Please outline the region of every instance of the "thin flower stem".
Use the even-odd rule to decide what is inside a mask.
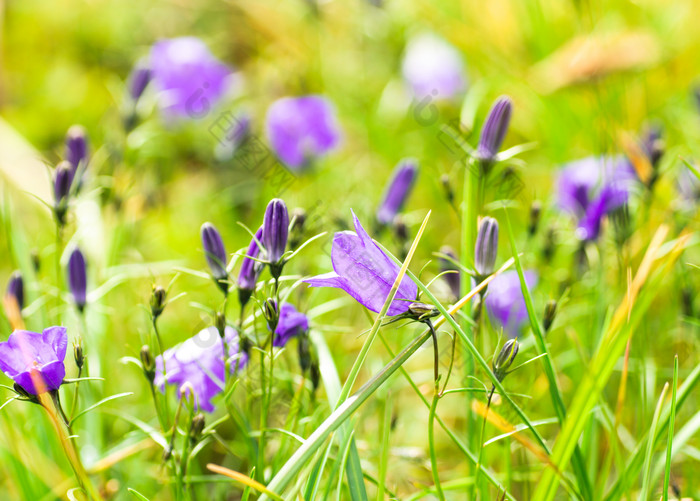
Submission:
[[[478,488],[479,474],[480,474],[482,459],[484,436],[488,413],[489,412],[492,399],[495,389],[493,384],[488,396],[486,409],[484,415],[481,428],[479,442],[479,449],[474,477],[474,485],[477,490]],[[474,492],[474,498],[476,501],[476,489]]]
[[[157,317],[153,317],[152,320],[153,329],[157,340],[159,353],[163,362],[163,380],[167,382],[166,363],[163,346],[159,330],[157,324]],[[169,416],[170,416],[168,399],[167,396],[167,386],[166,388],[164,398],[165,417],[164,422],[165,426],[164,426],[163,430],[165,433],[169,425]],[[154,396],[154,403],[155,401],[155,394]],[[156,408],[158,407],[156,402]]]
[[[80,381],[77,381],[75,385],[72,402],[70,416],[71,414],[71,421],[75,415],[77,409],[78,401],[79,389]],[[81,378],[82,374],[82,366],[78,370],[77,379]]]
[[[440,398],[440,389],[438,369],[439,360],[437,336],[433,325],[429,318],[423,322],[429,327],[433,342],[434,354],[434,392],[429,414],[428,441],[429,439],[429,451],[431,463],[431,469],[435,487],[438,497],[442,501],[446,500],[440,483],[439,474],[437,463],[437,457],[435,448],[434,429],[437,405]]]

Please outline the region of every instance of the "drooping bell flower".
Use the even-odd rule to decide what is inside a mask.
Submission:
[[[275,332],[273,344],[276,347],[284,347],[292,338],[307,332],[309,328],[308,318],[305,314],[298,312],[292,304],[288,303],[282,303],[279,314],[279,318]]]
[[[482,129],[477,149],[476,155],[482,162],[491,163],[495,160],[507,132],[512,113],[512,100],[507,96],[501,96],[495,102],[490,110]]]
[[[440,37],[434,34],[426,33],[412,38],[407,44],[402,65],[402,74],[415,99],[421,100],[427,97],[438,100],[451,100],[459,96],[466,86],[466,79],[464,65],[461,55],[456,48]]]
[[[18,270],[12,273],[8,282],[5,294],[6,301],[9,300],[15,303],[20,311],[24,308],[24,285],[22,275]]]
[[[229,276],[226,269],[227,257],[223,241],[220,234],[213,224],[206,222],[201,226],[201,239],[207,262],[213,277],[225,293],[227,290],[227,285],[222,282]]]
[[[87,131],[80,125],[73,125],[68,130],[65,139],[65,160],[71,164],[72,168],[73,179],[79,168],[87,163],[88,151],[88,146]]]
[[[481,222],[478,233],[475,248],[475,269],[479,277],[485,277],[493,273],[497,256],[499,227],[497,221],[491,217],[485,217]]]
[[[50,391],[57,390],[61,385],[65,376],[64,360],[67,348],[67,333],[65,327],[54,326],[44,329],[41,334],[24,330],[15,330],[6,342],[0,342],[0,369],[25,391],[31,395],[36,395]]]
[[[578,222],[577,235],[582,241],[592,241],[597,239],[599,235],[603,218],[608,214],[628,201],[629,195],[636,178],[633,168],[623,157],[615,156],[609,157],[590,157],[566,164],[559,177],[557,190],[558,202],[559,207],[575,216]]]
[[[361,304],[371,310],[378,313],[382,307],[400,270],[399,266],[380,249],[366,232],[353,211],[355,232],[345,231],[335,233],[331,253],[331,258],[334,271],[304,280],[312,287],[330,287],[342,289]],[[393,316],[405,313],[417,296],[417,286],[409,277],[403,276],[394,299],[388,308],[387,315]]]
[[[69,258],[68,265],[68,281],[71,294],[78,310],[82,312],[85,308],[87,297],[87,278],[86,261],[84,255],[77,246],[72,252]]]
[[[409,196],[418,174],[418,165],[416,160],[412,159],[404,159],[397,165],[385,190],[382,202],[377,210],[376,216],[379,223],[385,225],[391,223],[402,208]]]
[[[214,406],[211,400],[217,395],[223,391],[225,379],[225,365],[223,343],[216,327],[212,326],[203,330],[179,345],[165,351],[164,356],[157,356],[155,361],[156,369],[154,384],[163,391],[165,383],[175,385],[179,388],[188,383],[194,394],[195,406],[203,411],[214,412]],[[229,326],[225,326],[225,333],[226,344],[228,348],[228,356],[232,373],[242,369],[248,363],[248,356],[243,352],[239,352],[239,339],[235,330]]]
[[[511,270],[499,275],[489,284],[485,302],[489,317],[494,325],[503,329],[507,336],[511,338],[517,337],[522,329],[528,322],[528,315],[517,271]],[[525,281],[529,289],[533,288],[539,279],[534,271],[525,271]]]
[[[288,167],[295,172],[299,172],[310,166],[312,161],[327,154],[339,144],[341,133],[332,103],[325,97],[318,95],[308,95],[299,97],[287,97],[279,99],[272,104],[267,111],[265,128],[267,138],[277,157]]]
[[[264,265],[256,260],[260,254],[260,245],[262,245],[262,236],[263,228],[259,227],[247,250],[246,255],[243,259],[239,273],[237,284],[239,291],[239,296],[241,300],[241,304],[246,304],[250,296],[255,289],[258,278]]]
[[[158,94],[159,105],[166,118],[199,119],[207,115],[224,96],[228,88],[231,72],[229,68],[213,56],[203,41],[195,37],[181,37],[157,41],[151,49],[149,65],[151,70],[151,81]]]
[[[276,198],[268,203],[264,217],[262,232],[262,243],[265,248],[267,260],[272,264],[279,263],[286,249],[288,237],[289,217],[287,208],[285,203],[282,199]]]

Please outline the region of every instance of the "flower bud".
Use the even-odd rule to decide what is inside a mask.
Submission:
[[[65,159],[72,167],[72,171],[71,182],[77,170],[81,164],[85,164],[87,160],[87,150],[88,146],[87,139],[87,133],[84,127],[77,125],[73,125],[68,130],[65,139]]]
[[[243,259],[238,278],[237,285],[239,292],[239,300],[241,305],[245,305],[248,301],[255,289],[258,278],[263,266],[257,259],[260,253],[260,249],[262,234],[262,227],[260,227],[251,241],[247,250],[246,255]]]
[[[508,128],[512,113],[512,102],[510,98],[506,96],[501,96],[496,100],[489,113],[482,129],[477,150],[477,157],[483,162],[489,164],[493,162],[503,142]]]
[[[140,357],[144,373],[150,382],[152,383],[155,377],[155,371],[156,369],[154,360],[152,354],[148,345],[143,345],[140,351]]]
[[[447,271],[451,272],[443,274],[443,278],[448,285],[454,300],[460,298],[460,272],[458,267],[452,261],[458,261],[458,259],[453,249],[447,246],[443,246],[440,250],[441,253],[451,258],[453,260],[451,261],[442,257],[439,259],[441,274]]]
[[[497,256],[498,244],[498,234],[499,230],[498,223],[494,218],[486,217],[482,221],[478,232],[475,249],[475,268],[477,273],[480,277],[484,277],[493,273]]]
[[[30,253],[31,260],[33,268],[35,273],[39,273],[41,265],[41,261],[38,250],[36,249],[32,249]]]
[[[516,339],[511,339],[506,342],[492,364],[494,374],[499,382],[503,380],[512,364],[519,350],[519,344]]]
[[[83,369],[84,363],[84,352],[82,344],[82,340],[79,338],[76,344],[74,344],[74,360],[77,367],[79,371]]]
[[[134,102],[138,101],[147,86],[151,82],[152,73],[150,69],[144,65],[136,65],[133,69],[129,77],[128,86],[128,91],[131,98]]]
[[[397,165],[387,186],[384,194],[382,202],[377,210],[376,218],[379,223],[385,225],[391,223],[402,208],[410,193],[417,177],[418,173],[418,162],[414,159],[404,159]]]
[[[408,311],[414,318],[418,320],[422,320],[434,317],[439,315],[439,311],[433,306],[418,302],[411,302]]]
[[[154,284],[152,291],[150,302],[152,316],[154,320],[160,316],[164,310],[166,304],[167,292],[163,287]]]
[[[548,332],[552,325],[556,315],[557,307],[557,300],[549,300],[545,305],[543,325],[545,332]]]
[[[307,217],[306,211],[302,208],[295,208],[292,212],[292,221],[290,230],[289,243],[290,249],[294,250],[300,245],[303,238],[305,225]]]
[[[65,225],[65,217],[67,212],[73,175],[73,167],[67,162],[61,162],[57,167],[54,174],[53,186],[54,190],[54,210],[57,221],[61,226]]]
[[[298,344],[298,354],[300,366],[303,373],[310,369],[311,363],[311,351],[310,340],[307,332],[303,332],[299,335]]]
[[[68,277],[69,287],[75,303],[79,311],[83,312],[86,302],[87,277],[86,262],[83,254],[77,246],[71,253],[68,264]]]
[[[196,443],[199,439],[205,426],[206,419],[203,413],[198,413],[193,417],[190,428],[189,433],[189,437],[192,443]]]
[[[216,317],[216,327],[219,334],[222,339],[226,338],[225,337],[225,331],[227,323],[225,314],[222,312],[217,312]]]
[[[274,332],[276,328],[279,321],[279,309],[277,303],[274,299],[267,299],[263,304],[263,313],[268,325],[269,329]]]
[[[6,301],[15,301],[18,311],[21,311],[24,307],[24,285],[22,276],[19,271],[12,272],[12,274],[8,283],[5,295]]]
[[[537,231],[539,224],[541,213],[541,202],[536,200],[532,202],[530,210],[530,219],[528,228],[528,232],[529,236],[533,236]]]
[[[274,264],[279,263],[286,249],[288,237],[289,216],[285,202],[281,199],[276,198],[270,201],[267,207],[264,217],[262,236],[262,241],[267,253],[267,259],[269,263]]]
[[[454,202],[455,196],[448,174],[443,174],[440,179],[441,184],[447,201],[451,204],[455,203]]]
[[[310,366],[310,372],[309,376],[312,383],[313,388],[314,392],[318,389],[321,379],[321,375],[319,363],[317,359],[312,359],[312,362]]]
[[[226,270],[227,256],[221,236],[217,229],[209,222],[202,224],[201,231],[201,237],[206,259],[213,277],[226,294],[228,288],[227,284],[221,281],[227,280],[228,274]]]

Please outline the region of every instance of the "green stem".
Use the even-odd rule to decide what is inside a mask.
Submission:
[[[479,474],[481,469],[484,436],[486,423],[488,414],[495,388],[492,384],[492,388],[488,396],[487,405],[482,422],[482,423],[479,441],[479,449],[475,473],[474,478],[474,486],[478,489]],[[474,494],[477,493],[475,489]],[[476,499],[476,496],[473,498]]]
[[[429,451],[431,463],[431,470],[437,495],[440,501],[445,501],[444,493],[440,482],[437,461],[437,457],[435,448],[434,429],[437,405],[440,398],[440,389],[438,369],[438,345],[436,333],[431,321],[429,319],[424,322],[428,325],[433,342],[434,354],[434,393],[429,413],[428,430]]]

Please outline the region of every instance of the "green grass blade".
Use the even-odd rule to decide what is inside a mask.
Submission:
[[[643,501],[648,499],[649,488],[651,473],[651,460],[654,449],[654,442],[653,438],[656,434],[657,429],[663,403],[669,384],[667,382],[663,388],[655,410],[650,430],[646,451],[643,470],[643,480],[641,493],[639,499]]]
[[[677,388],[678,376],[678,354],[674,358],[674,368],[672,392],[671,410],[671,414],[668,426],[669,430],[667,448],[664,480],[663,501],[668,501],[668,493],[670,477],[671,458],[672,458],[674,426],[676,409]]]

